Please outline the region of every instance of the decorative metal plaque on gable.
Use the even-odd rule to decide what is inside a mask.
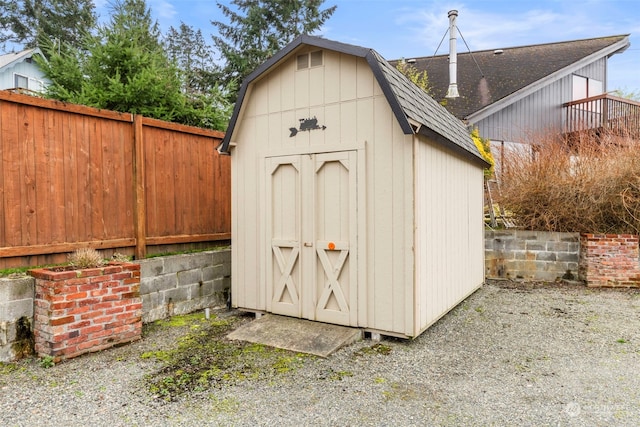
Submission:
[[[298,132],[316,130],[316,129],[325,130],[326,126],[324,125],[320,126],[316,117],[314,116],[313,118],[299,119],[300,124],[298,128],[293,127],[289,128],[290,132],[290,137],[294,137]]]

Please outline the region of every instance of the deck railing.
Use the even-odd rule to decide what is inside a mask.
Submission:
[[[592,130],[609,133],[620,136],[629,136],[635,138],[640,138],[640,102],[613,96],[605,94],[562,104],[566,115],[565,126],[565,132],[572,133]]]

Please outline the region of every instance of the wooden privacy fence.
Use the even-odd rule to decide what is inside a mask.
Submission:
[[[165,122],[140,116],[97,109],[0,91],[0,248],[0,268],[61,262],[64,254],[81,247],[116,250],[143,258],[150,246],[230,240],[230,159],[218,154],[216,148],[224,135],[219,132]]]

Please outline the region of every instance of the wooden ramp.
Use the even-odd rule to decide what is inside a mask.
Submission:
[[[241,340],[297,352],[312,354],[322,357],[327,357],[340,348],[350,344],[362,338],[362,331],[358,329],[289,317],[267,314],[258,319],[246,324],[231,332],[227,337],[233,340]]]

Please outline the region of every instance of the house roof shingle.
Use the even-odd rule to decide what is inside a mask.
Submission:
[[[366,59],[392,110],[400,126],[405,134],[420,133],[428,136],[464,156],[485,166],[487,165],[474,144],[465,125],[432,98],[415,85],[374,50],[307,35],[301,35],[259,67],[244,80],[225,136],[218,151],[228,153],[231,137],[237,122],[241,106],[249,86],[252,82],[303,44],[335,51]]]
[[[572,66],[581,66],[585,60],[608,56],[624,51],[629,45],[628,34],[571,41],[461,53],[457,52],[457,82],[460,98],[446,99],[446,109],[460,119],[466,119],[490,105],[507,98],[549,76],[564,72],[569,73],[573,70]],[[426,70],[432,94],[436,100],[444,100],[449,84],[449,63],[447,55],[415,58],[414,66],[420,71]],[[391,64],[396,65],[399,60],[393,60]]]

